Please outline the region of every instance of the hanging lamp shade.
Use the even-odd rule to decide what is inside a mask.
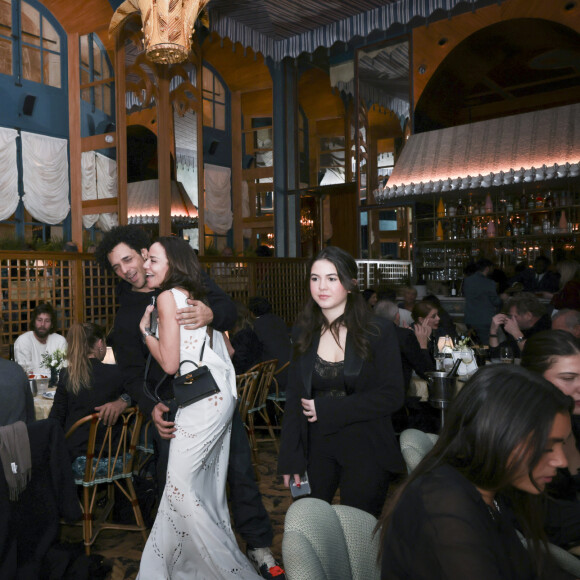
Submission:
[[[127,0],[121,4],[112,17],[109,28],[109,34],[114,35],[128,17],[138,11],[141,15],[143,36],[146,53],[149,60],[161,64],[172,64],[186,60],[191,48],[191,39],[196,21],[210,0]],[[203,25],[209,25],[205,13],[201,16]]]

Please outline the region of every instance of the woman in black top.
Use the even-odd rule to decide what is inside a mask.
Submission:
[[[523,580],[573,578],[552,564],[541,544],[544,539],[540,496],[559,468],[567,465],[563,445],[569,435],[572,401],[547,381],[525,369],[510,365],[493,365],[479,369],[466,384],[449,408],[444,428],[436,444],[397,492],[381,518],[382,580],[455,580],[465,578],[472,580]],[[524,548],[514,529],[514,518],[528,539],[529,551]]]
[[[53,405],[49,417],[58,420],[66,433],[77,420],[98,411],[105,425],[116,423],[119,415],[126,407],[128,403],[118,398],[124,393],[123,378],[118,366],[101,363],[106,353],[105,330],[100,326],[90,323],[74,323],[67,334],[67,367],[61,372]],[[72,458],[85,453],[88,441],[89,425],[86,424],[77,429],[66,441]]]
[[[340,487],[341,502],[379,515],[388,488],[389,472],[403,472],[404,465],[391,423],[391,414],[402,406],[404,397],[401,361],[393,324],[372,314],[358,290],[356,262],[349,254],[338,248],[330,246],[321,251],[312,263],[309,273],[311,295],[298,319],[294,335],[295,355],[290,366],[278,469],[288,487],[291,477],[298,485],[301,473],[308,472],[313,496],[330,502]]]
[[[565,449],[569,467],[558,470],[558,475],[547,488],[548,495],[546,531],[551,541],[565,548],[580,544],[580,502],[578,498],[580,491],[580,342],[571,334],[562,330],[547,330],[533,335],[526,342],[522,355],[521,365],[541,375],[565,394],[571,396],[575,403],[572,419],[572,439]]]

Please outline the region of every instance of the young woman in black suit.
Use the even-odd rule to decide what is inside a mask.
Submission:
[[[357,287],[357,265],[353,258],[343,250],[333,246],[323,249],[314,259],[309,272],[310,296],[298,319],[294,333],[295,354],[290,366],[278,469],[287,487],[292,477],[298,484],[303,473],[308,472],[313,497],[330,502],[340,487],[341,504],[354,506],[376,515],[380,513],[387,491],[391,472],[403,472],[404,465],[391,423],[391,414],[402,406],[404,397],[401,363],[397,340],[392,323],[374,316],[368,308]]]

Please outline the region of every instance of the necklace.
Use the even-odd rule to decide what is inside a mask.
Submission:
[[[498,519],[499,514],[501,514],[501,510],[498,503],[494,498],[492,501],[492,505],[486,504],[492,519],[495,521]]]

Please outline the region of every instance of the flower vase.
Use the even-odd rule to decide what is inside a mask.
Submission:
[[[59,370],[54,367],[50,367],[50,374],[49,387],[56,387],[58,382],[59,376]]]

